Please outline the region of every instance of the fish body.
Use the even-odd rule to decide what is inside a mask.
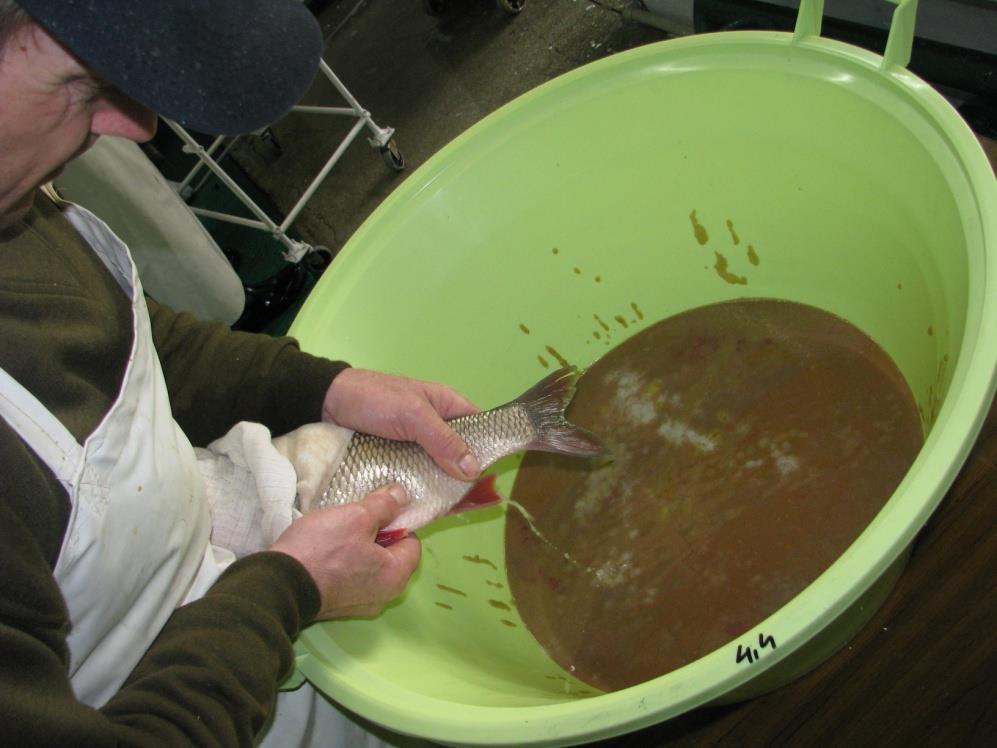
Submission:
[[[486,476],[473,484],[450,477],[417,443],[391,440],[357,432],[352,436],[343,460],[318,503],[320,507],[358,502],[375,489],[390,483],[400,483],[406,490],[410,499],[409,505],[378,537],[379,542],[391,542],[451,511],[496,503],[500,498],[494,490],[494,475]],[[599,456],[605,450],[597,438],[567,421],[563,414],[574,393],[578,372],[564,367],[546,377],[514,401],[490,410],[450,420],[448,424],[461,436],[484,469],[503,457],[520,451],[537,450],[587,457]]]

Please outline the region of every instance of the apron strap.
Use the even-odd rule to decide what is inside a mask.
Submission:
[[[64,484],[72,481],[80,461],[82,447],[64,425],[41,404],[36,397],[0,367],[0,414],[53,472],[58,480]]]
[[[113,232],[107,224],[85,208],[77,204],[60,201],[63,215],[93,249],[132,302],[136,302],[138,282],[137,270],[121,239]],[[120,252],[108,250],[109,247],[122,247]]]

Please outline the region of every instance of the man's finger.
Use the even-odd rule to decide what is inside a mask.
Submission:
[[[398,566],[406,576],[414,570],[420,561],[421,555],[421,544],[417,537],[413,535],[409,536],[387,547],[386,550],[396,559]]]
[[[427,431],[424,448],[441,466],[455,477],[466,480],[473,480],[481,473],[481,465],[462,439],[444,422],[441,429],[440,422],[480,412],[480,408],[468,399],[450,387],[436,383],[426,383],[425,396],[440,418],[424,421]]]
[[[419,431],[414,438],[440,466],[454,477],[463,480],[472,480],[477,477],[481,470],[480,464],[461,437],[441,419],[439,417],[420,420],[417,425]]]
[[[450,419],[479,412],[481,411],[475,404],[454,390],[446,386],[433,383],[426,383],[425,394],[430,403],[444,420]]]
[[[391,523],[399,513],[403,507],[408,504],[409,498],[404,488],[399,484],[391,484],[379,488],[368,494],[362,501],[375,525],[375,530],[379,530]]]

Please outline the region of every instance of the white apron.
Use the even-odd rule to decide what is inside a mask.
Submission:
[[[0,413],[53,472],[70,496],[71,514],[54,573],[67,604],[72,627],[68,639],[71,684],[78,699],[96,708],[104,704],[123,684],[176,607],[201,597],[235,557],[230,551],[210,544],[211,519],[193,448],[173,417],[151,330],[142,288],[126,247],[106,225],[82,207],[65,204],[63,213],[98,255],[130,298],[135,337],[119,396],[103,420],[83,445],[27,390],[0,368]],[[308,685],[278,696],[276,712],[262,743],[275,746],[381,746],[386,744],[349,720]]]
[[[125,248],[103,223],[78,206],[65,206],[64,215],[90,244],[131,299],[134,339],[120,393],[108,413],[83,445],[29,392],[3,371],[1,414],[52,470],[72,501],[70,517],[54,573],[68,607],[72,628],[68,638],[71,683],[79,700],[96,707],[105,703],[121,686],[176,607],[203,594],[233,557],[209,545],[210,519],[191,445],[173,420],[166,388],[152,340],[149,319],[137,274]]]

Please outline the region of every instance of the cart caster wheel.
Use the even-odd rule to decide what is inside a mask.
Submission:
[[[446,12],[449,6],[448,0],[423,0],[424,9],[427,14],[432,15],[441,15]]]
[[[405,161],[397,145],[396,141],[392,138],[386,145],[381,146],[379,150],[386,164],[392,169],[396,171],[401,171],[405,169]]]
[[[510,14],[517,14],[521,12],[525,4],[525,0],[496,0],[498,7]]]
[[[301,260],[308,270],[317,275],[321,275],[329,266],[333,259],[333,252],[325,246],[314,246],[310,250]]]

